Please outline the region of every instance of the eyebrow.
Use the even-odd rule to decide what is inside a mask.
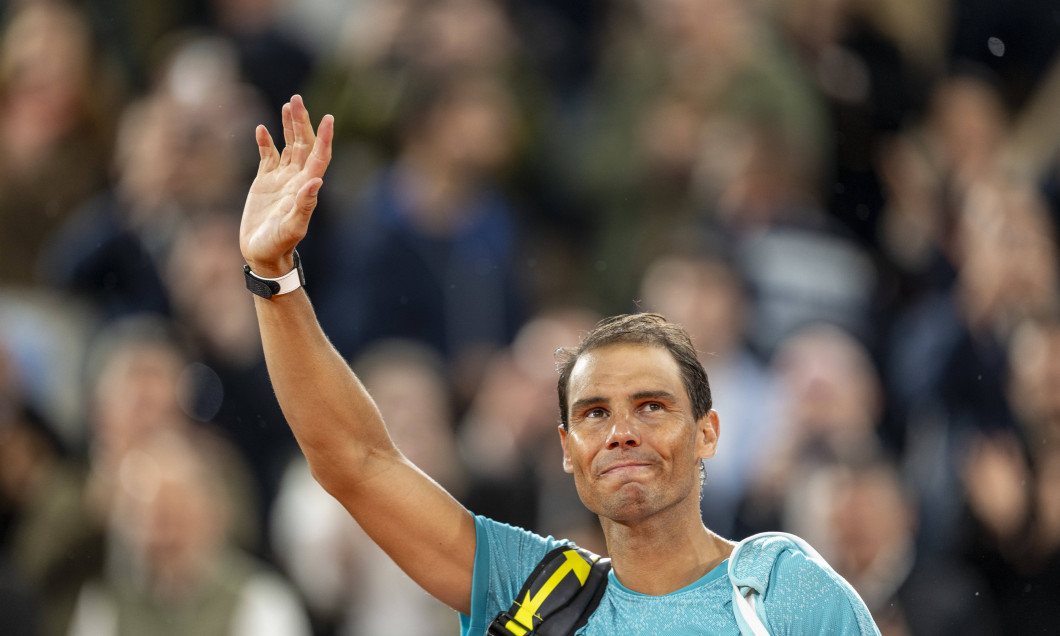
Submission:
[[[580,399],[571,404],[570,409],[571,412],[575,412],[594,404],[604,404],[609,403],[608,399],[603,397],[595,396]]]
[[[658,390],[654,391],[644,391],[633,394],[631,397],[634,401],[649,399],[655,399],[672,402],[676,401],[676,397],[670,392],[662,390]]]
[[[672,393],[662,390],[655,390],[653,391],[644,391],[638,392],[630,396],[632,401],[637,401],[649,399],[654,399],[671,402],[675,402],[676,398]],[[570,407],[570,412],[575,412],[592,405],[607,404],[611,401],[603,396],[593,396],[576,400]]]

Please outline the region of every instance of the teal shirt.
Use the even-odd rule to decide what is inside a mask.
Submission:
[[[708,634],[720,636],[740,636],[732,602],[733,589],[728,576],[726,561],[689,586],[665,595],[651,596],[635,592],[623,586],[611,571],[605,595],[586,626],[578,634],[585,636],[656,636],[660,634]],[[773,636],[831,634],[878,635],[862,601],[848,584],[830,568],[795,549],[781,551],[772,566],[768,588],[762,598],[766,621]],[[481,517],[476,517],[476,553],[473,579],[471,616],[461,615],[462,635],[481,636],[497,613],[508,609],[528,576],[543,556],[552,549],[566,543]]]

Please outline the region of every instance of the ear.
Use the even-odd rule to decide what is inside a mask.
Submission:
[[[711,409],[708,413],[703,416],[696,422],[697,426],[697,443],[698,457],[701,459],[706,459],[714,456],[717,448],[717,444],[720,433],[720,420],[718,414],[715,410]]]
[[[558,427],[558,431],[560,438],[563,451],[563,470],[568,473],[573,473],[573,466],[568,446],[568,433],[561,424]]]

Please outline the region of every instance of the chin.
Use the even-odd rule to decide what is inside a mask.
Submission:
[[[659,508],[659,501],[654,498],[639,484],[626,483],[617,492],[613,493],[604,501],[600,502],[598,514],[612,520],[622,522],[639,520],[657,512]]]

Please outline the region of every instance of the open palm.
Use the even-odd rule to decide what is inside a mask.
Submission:
[[[285,146],[281,154],[264,126],[259,125],[255,132],[261,160],[245,204],[240,229],[240,248],[244,258],[254,272],[262,276],[274,277],[286,274],[292,267],[292,251],[305,235],[311,215],[316,206],[318,192],[331,157],[334,123],[331,115],[325,115],[315,135],[308,113],[300,96],[296,95],[281,109]]]

